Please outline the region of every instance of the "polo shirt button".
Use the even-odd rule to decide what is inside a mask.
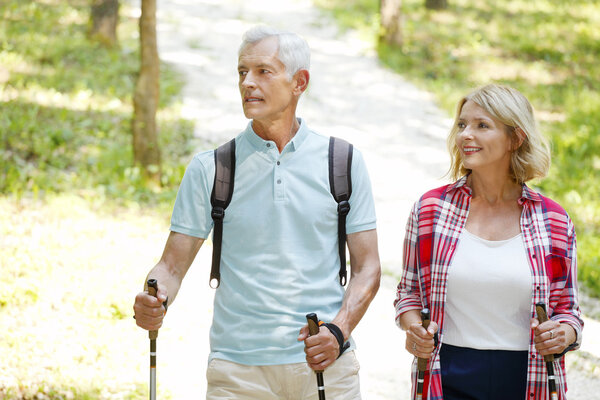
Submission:
[[[277,161],[277,165],[280,165],[280,161]]]
[[[271,147],[271,144],[269,143],[266,144],[267,147]]]
[[[278,184],[281,184],[281,180],[279,178],[277,181]]]

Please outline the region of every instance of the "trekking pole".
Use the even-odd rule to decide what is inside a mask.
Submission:
[[[150,373],[149,396],[150,400],[156,400],[156,339],[158,335],[158,330],[149,331],[150,347]],[[148,289],[148,293],[152,296],[157,297],[158,284],[156,279],[149,279],[147,282]]]
[[[558,396],[557,394],[553,363],[554,359],[554,355],[549,354],[544,356],[545,361],[548,375],[548,386],[551,400],[558,400]],[[540,323],[548,321],[548,319],[545,304],[541,302],[536,304],[536,312]]]
[[[417,385],[416,400],[422,400],[423,389],[424,385],[424,376],[427,369],[428,359],[422,358],[419,357],[417,361],[418,374],[417,379]],[[428,328],[430,321],[430,312],[428,308],[423,308],[421,314],[422,326],[426,329]]]
[[[319,333],[319,324],[317,316],[315,313],[310,313],[306,315],[309,329],[309,335],[311,336],[315,335]],[[317,381],[318,396],[319,400],[326,400],[325,395],[325,391],[323,377],[323,370],[315,370]]]

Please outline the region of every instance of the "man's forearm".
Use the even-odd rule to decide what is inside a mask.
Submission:
[[[182,276],[172,269],[170,269],[168,265],[161,260],[147,275],[144,285],[144,289],[147,290],[147,281],[150,279],[156,279],[158,283],[166,288],[168,299],[168,306],[172,303],[176,297],[181,285],[184,276]]]
[[[344,335],[344,339],[347,340],[366,312],[371,302],[379,289],[381,273],[379,264],[370,266],[363,266],[358,274],[352,274],[349,284],[344,297],[341,309],[332,322],[340,328]]]

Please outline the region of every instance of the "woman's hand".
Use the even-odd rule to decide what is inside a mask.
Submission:
[[[438,330],[438,326],[436,322],[430,320],[427,330],[423,327],[421,321],[411,323],[406,331],[406,345],[405,347],[408,352],[419,358],[430,359],[435,346],[434,341],[434,336]]]
[[[571,344],[575,342],[576,338],[576,334],[574,328],[567,324],[562,324],[556,321],[550,320],[540,324],[538,318],[531,318],[531,327],[534,331],[534,343],[537,350],[542,356],[550,354],[557,354],[561,353]]]

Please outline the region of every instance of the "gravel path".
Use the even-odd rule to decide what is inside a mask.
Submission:
[[[324,134],[339,136],[350,141],[363,152],[371,175],[376,201],[382,265],[387,275],[370,309],[354,334],[358,347],[357,353],[362,366],[361,377],[364,398],[369,400],[408,399],[410,356],[403,350],[404,334],[394,326],[392,305],[396,280],[389,275],[399,276],[400,270],[401,244],[407,214],[412,204],[423,191],[447,183],[442,179],[448,164],[444,138],[452,121],[433,104],[431,95],[416,88],[378,63],[371,45],[351,33],[340,33],[333,22],[313,8],[309,1],[161,0],[159,7],[159,46],[162,59],[177,66],[187,77],[182,110],[186,117],[196,121],[196,135],[218,145],[237,134],[248,124],[242,113],[237,88],[237,49],[244,31],[258,22],[297,32],[307,40],[312,50],[311,85],[300,103],[298,115],[306,119],[312,128]],[[210,261],[210,247],[202,249],[161,332],[160,384],[178,400],[202,398],[205,388],[204,372],[208,350],[208,332],[212,309],[212,292],[207,286]],[[580,356],[569,364],[570,399],[598,399],[600,391],[599,373],[596,364],[600,355],[596,321],[589,320],[586,329],[586,343]]]

